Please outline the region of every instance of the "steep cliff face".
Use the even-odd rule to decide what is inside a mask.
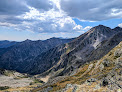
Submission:
[[[42,41],[40,40],[36,41],[26,40],[15,45],[8,48],[5,48],[5,50],[1,49],[0,65],[0,69],[1,68],[7,69],[14,70],[21,72],[27,72],[27,70],[31,69],[32,66],[33,68],[33,61],[32,63],[33,59],[34,59],[39,55],[42,53],[47,51],[50,50],[50,49],[62,44],[66,43],[72,40],[73,39],[62,39],[56,38],[52,38],[47,40]]]

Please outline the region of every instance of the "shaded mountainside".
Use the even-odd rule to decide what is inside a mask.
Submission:
[[[13,46],[19,43],[19,42],[12,41],[2,40],[4,41],[0,41],[0,56],[10,49],[11,47],[12,46]]]
[[[0,48],[6,48],[14,45],[18,43],[19,42],[12,41],[2,40],[4,41],[0,41]]]
[[[34,59],[31,61],[33,64],[33,66],[28,70],[27,70],[29,74],[38,74],[42,73],[46,71],[55,65],[56,65],[62,54],[66,52],[66,48],[64,48],[65,44],[61,45],[55,48],[51,49],[46,52],[43,53],[39,55]]]
[[[72,40],[73,39],[64,39],[54,38],[50,38],[52,39],[48,39],[43,41],[40,40],[36,41],[26,40],[15,45],[5,49],[6,48],[0,50],[1,55],[0,60],[0,68],[8,69],[11,70],[15,70],[19,72],[28,72],[27,70],[31,69],[32,66],[33,68],[33,62],[30,62],[35,58],[42,53],[47,51],[50,50],[50,49],[62,44],[66,43]]]
[[[83,34],[74,40],[69,43],[64,45],[64,47],[61,47],[63,48],[59,50],[55,50],[50,53],[59,54],[58,53],[62,51],[64,52],[58,56],[61,58],[57,57],[58,58],[54,57],[57,59],[57,64],[55,65],[47,71],[41,74],[43,76],[49,75],[52,76],[56,76],[71,75],[76,73],[78,68],[82,65],[86,63],[94,60],[98,60],[99,59],[105,55],[113,48],[120,43],[121,40],[122,42],[122,28],[119,28],[119,31],[112,29],[111,29],[108,27],[102,26],[104,25],[101,25],[94,27],[87,32]],[[51,58],[48,58],[48,60],[53,59],[54,59],[52,55],[52,57],[50,55],[51,54],[46,52],[42,55],[50,56]],[[42,57],[39,57],[38,62],[42,61]],[[45,62],[47,62],[47,60],[46,58],[44,61]],[[36,71],[37,68],[35,68],[35,73]]]
[[[79,68],[77,73],[71,76],[69,76],[62,78],[59,76],[55,78],[50,80],[45,84],[42,86],[38,88],[33,89],[33,92],[38,92],[36,91],[45,92],[80,92],[81,90],[85,92],[121,92],[122,87],[121,83],[122,83],[122,49],[122,40],[120,43],[111,50],[104,56],[101,59],[97,60],[91,61],[85,64],[80,67]]]

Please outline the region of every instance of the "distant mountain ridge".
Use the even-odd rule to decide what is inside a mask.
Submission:
[[[0,42],[0,48],[6,48],[14,45],[18,43],[19,42],[14,41],[2,40]]]
[[[27,39],[27,40],[20,42],[17,44],[7,48],[1,49],[0,50],[1,55],[0,58],[0,68],[11,70],[15,70],[21,72],[26,72],[26,70],[31,68],[33,66],[31,61],[35,58],[42,53],[47,51],[52,48],[54,48],[59,45],[64,44],[72,40],[73,39],[63,39],[55,38],[52,38],[42,41],[41,40],[33,41]]]

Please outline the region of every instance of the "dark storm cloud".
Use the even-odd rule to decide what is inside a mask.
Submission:
[[[50,1],[48,0],[27,0],[27,4],[30,5],[30,6],[40,10],[45,10],[46,11],[52,8],[53,8],[53,7]]]
[[[23,21],[30,22],[30,23],[36,21],[35,19],[25,19],[21,17],[17,17],[17,16],[21,16],[22,14],[26,14],[26,12],[30,12],[30,8],[28,7],[34,7],[36,9],[41,10],[43,10],[39,12],[43,12],[46,11],[52,8],[51,2],[48,0],[0,0],[0,23],[4,23],[6,24],[8,23],[18,25],[19,23],[19,25],[23,23]]]
[[[0,0],[0,15],[18,15],[22,14],[26,12],[29,12],[29,10],[28,6],[33,7],[37,9],[44,10],[45,11],[46,9],[46,11],[52,8],[51,2],[48,0]]]
[[[61,5],[61,9],[65,11],[69,16],[78,18],[82,20],[86,20],[95,21],[104,20],[114,18],[122,18],[122,0],[61,0],[60,5]]]
[[[0,15],[19,15],[25,13],[23,12],[28,12],[29,10],[27,6],[26,6],[24,1],[22,0],[0,0]]]

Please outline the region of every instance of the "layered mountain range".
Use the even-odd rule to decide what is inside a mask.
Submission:
[[[88,31],[85,33],[74,39],[65,39],[53,38],[43,41],[40,40],[36,41],[27,40],[16,44],[7,48],[0,50],[1,54],[0,59],[0,68],[2,68],[10,70],[15,70],[19,72],[27,73],[32,74],[40,74],[43,76],[50,75],[54,77],[56,76],[71,75],[75,74],[80,66],[91,61],[100,59],[102,57],[106,54],[113,48],[122,41],[122,28],[118,27],[117,27],[113,29],[110,28],[102,25],[100,25],[92,28]]]
[[[41,40],[35,41],[28,40],[28,39],[22,42],[18,42],[17,44],[12,45],[7,48],[1,48],[0,51],[0,68],[11,70],[15,70],[19,72],[25,73],[29,72],[28,71],[26,71],[31,69],[32,66],[33,68],[33,62],[32,62],[36,57],[44,52],[45,52],[51,49],[51,48],[55,48],[55,47],[68,42],[74,39],[63,39],[55,38],[52,38],[42,41]]]
[[[90,30],[76,38],[71,39],[67,39],[53,38],[42,41],[41,40],[33,41],[27,39],[27,40],[20,42],[14,42],[4,41],[6,42],[1,41],[0,44],[0,69],[1,75],[4,71],[13,70],[14,70],[21,73],[26,73],[29,75],[26,77],[33,79],[34,82],[36,78],[36,83],[35,81],[37,87],[36,88],[34,84],[29,81],[34,88],[32,86],[31,91],[31,92],[38,92],[36,91],[43,92],[78,92],[82,90],[85,92],[92,92],[96,91],[101,92],[105,91],[106,92],[116,92],[119,88],[120,92],[121,92],[121,85],[122,63],[122,28],[118,27],[112,29],[108,27],[102,25],[98,25],[90,29]],[[26,90],[24,91],[29,92],[31,90],[27,91],[27,89],[22,89],[21,87],[21,90]],[[30,87],[31,86],[26,86],[26,88],[30,88]],[[11,75],[11,71],[9,71],[10,73]],[[37,84],[40,83],[41,80],[41,84]],[[6,77],[9,78],[9,76]],[[15,88],[14,91],[16,91]],[[17,79],[12,79],[15,80]]]

